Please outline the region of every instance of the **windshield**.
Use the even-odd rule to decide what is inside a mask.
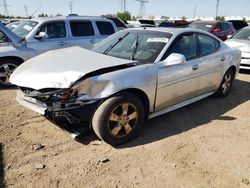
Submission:
[[[172,34],[164,32],[155,31],[139,30],[122,31],[115,34],[105,39],[92,49],[96,52],[104,54],[111,56],[129,60],[133,60],[141,62],[154,62],[168,42],[172,35]]]
[[[209,31],[210,31],[213,26],[212,24],[204,23],[192,23],[188,26],[191,28],[193,28],[203,30],[208,32]]]
[[[13,30],[14,33],[19,36],[23,38],[25,38],[34,28],[38,23],[39,22],[28,20],[23,22],[15,28]]]
[[[243,29],[237,33],[231,38],[235,39],[244,40],[248,40],[249,42],[250,38],[250,29],[249,28],[247,29]]]

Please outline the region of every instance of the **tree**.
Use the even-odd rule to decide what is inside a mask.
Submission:
[[[217,15],[216,20],[221,21],[225,21],[225,17],[223,16],[218,16]]]
[[[131,14],[129,12],[125,11],[126,12],[118,12],[116,16],[122,20],[126,21],[131,20]]]
[[[39,14],[38,17],[48,17],[48,15],[43,13],[41,14]]]

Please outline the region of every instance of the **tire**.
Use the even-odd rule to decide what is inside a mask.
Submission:
[[[1,59],[0,62],[0,88],[7,88],[15,86],[13,85],[9,82],[9,78],[11,74],[21,63],[21,62],[14,59],[7,58],[5,59]]]
[[[109,98],[101,104],[95,112],[92,119],[92,126],[94,131],[98,137],[107,143],[113,146],[116,146],[124,144],[136,136],[140,129],[144,121],[145,113],[144,107],[142,103],[135,95],[125,92]]]
[[[230,93],[233,83],[235,76],[235,74],[233,70],[231,69],[229,69],[225,74],[223,77],[223,79],[219,88],[215,94],[216,97],[220,97],[221,98],[225,97]]]

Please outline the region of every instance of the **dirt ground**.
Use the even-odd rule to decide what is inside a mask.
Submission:
[[[221,99],[210,97],[188,106],[146,122],[140,135],[133,141],[119,148],[114,148],[100,141],[99,142],[92,132],[79,142],[75,141],[66,133],[39,115],[17,104],[15,100],[15,90],[0,90],[0,187],[101,187],[166,187],[170,188],[181,187],[194,188],[209,187],[227,188],[250,187],[250,73],[245,72],[240,74],[235,82],[231,93],[227,98]],[[36,150],[32,149],[32,144],[41,144],[43,148]]]

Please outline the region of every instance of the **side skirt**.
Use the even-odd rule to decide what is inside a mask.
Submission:
[[[156,112],[154,112],[150,114],[149,113],[149,118],[147,119],[150,119],[161,115],[175,110],[188,105],[195,102],[207,97],[215,93],[216,92],[209,92],[211,93],[204,94],[194,98],[188,100],[180,103],[176,105],[170,107]]]

